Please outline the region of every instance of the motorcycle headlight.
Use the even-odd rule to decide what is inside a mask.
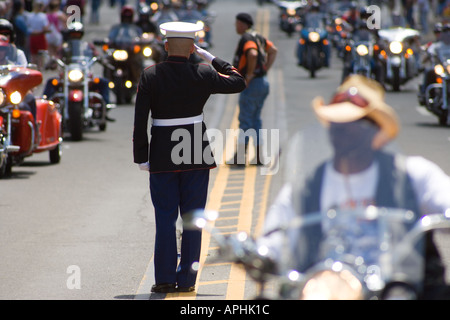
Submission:
[[[128,59],[128,54],[126,50],[115,50],[113,53],[113,58],[118,61],[124,61]]]
[[[21,92],[15,91],[14,92],[10,94],[9,99],[10,100],[12,104],[18,104],[22,101],[22,97],[20,93]]]
[[[69,71],[68,76],[69,80],[73,82],[78,82],[82,80],[83,78],[83,72],[81,70],[77,69],[74,69]]]
[[[204,30],[199,31],[197,32],[197,36],[201,39],[205,38],[206,34]]]
[[[143,55],[146,57],[150,57],[152,54],[152,49],[149,47],[145,47],[143,50]]]
[[[295,16],[296,14],[296,10],[291,8],[287,9],[287,14],[291,16]]]
[[[362,45],[358,45],[356,49],[357,53],[361,56],[366,56],[369,52],[368,47],[366,45],[360,44]]]
[[[315,32],[310,32],[308,36],[309,40],[312,42],[318,42],[320,40],[320,36],[319,33]]]
[[[363,298],[363,288],[361,283],[349,270],[344,270],[337,272],[329,270],[321,271],[315,274],[308,280],[303,288],[301,295],[301,299],[306,300],[358,300]]]
[[[203,21],[199,20],[196,22],[196,26],[197,25],[203,29],[205,25]]]
[[[440,64],[439,64],[435,66],[434,69],[435,73],[440,76],[444,74],[445,70],[443,66]]]
[[[1,107],[4,103],[6,99],[5,99],[6,97],[4,92],[2,92],[4,91],[0,89],[0,105]]]
[[[398,54],[402,52],[403,48],[403,46],[401,42],[397,41],[394,41],[390,43],[389,47],[390,51],[394,54]]]

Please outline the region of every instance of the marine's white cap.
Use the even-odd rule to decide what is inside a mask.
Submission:
[[[203,24],[198,24],[183,22],[168,22],[162,24],[159,26],[162,34],[167,38],[189,38],[194,39],[197,32],[203,30]]]

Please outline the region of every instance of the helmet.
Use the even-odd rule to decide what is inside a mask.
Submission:
[[[82,23],[78,21],[70,23],[67,27],[67,31],[66,32],[69,40],[70,39],[80,39],[83,37],[84,33],[84,27]]]
[[[128,5],[124,5],[121,10],[120,16],[122,24],[123,23],[132,23],[133,21],[134,14],[134,10],[132,6]]]
[[[434,27],[433,32],[436,33],[442,32],[443,28],[443,26],[441,22],[439,22],[435,24]]]
[[[320,11],[320,4],[318,2],[314,1],[311,5],[310,7],[310,11]]]
[[[9,35],[10,42],[14,42],[15,38],[15,34],[13,25],[12,24],[9,20],[5,19],[1,18],[3,19],[0,19],[0,34],[5,35]]]
[[[3,35],[0,35],[0,49],[5,49],[9,48],[10,44],[10,43],[7,37]]]
[[[446,32],[450,31],[450,23],[445,23],[447,24],[443,25],[442,31],[445,32]]]

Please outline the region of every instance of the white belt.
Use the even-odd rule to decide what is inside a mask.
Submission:
[[[171,119],[153,119],[152,123],[154,127],[155,126],[172,126],[187,125],[192,124],[199,123],[203,121],[203,114],[200,114],[200,115],[192,117],[179,118]]]

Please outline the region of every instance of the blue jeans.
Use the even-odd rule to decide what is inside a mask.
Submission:
[[[204,209],[206,204],[209,179],[209,169],[174,172],[154,173],[150,174],[150,192],[155,211],[156,232],[154,257],[155,273],[155,284],[178,284],[179,287],[190,287],[195,285],[197,271],[191,268],[194,262],[198,262],[200,258],[201,240],[201,231],[195,230],[183,230],[181,248],[181,259],[177,268],[176,222],[179,213],[183,219],[184,214],[195,209]]]
[[[250,129],[254,129],[256,134],[254,143],[259,146],[261,143],[259,135],[259,131],[262,127],[261,113],[265,100],[269,93],[269,83],[266,76],[262,77],[259,77],[252,79],[245,90],[240,93],[239,100],[239,106],[240,110],[238,118],[239,122],[239,128],[244,131],[239,134],[239,144],[248,144],[249,138],[248,134],[244,134]]]

